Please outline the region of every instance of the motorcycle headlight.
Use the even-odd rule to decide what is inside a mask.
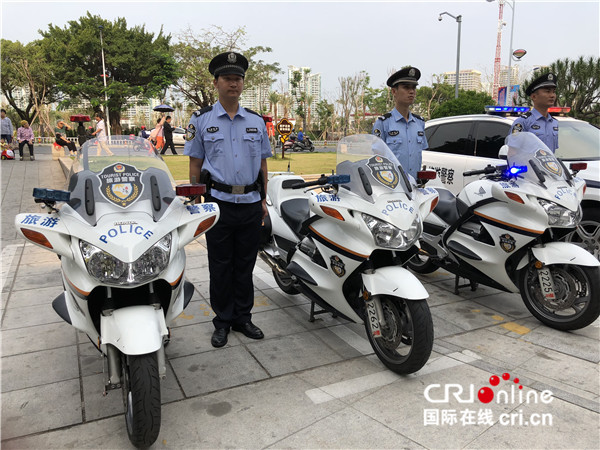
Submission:
[[[420,217],[417,215],[410,227],[406,230],[402,230],[388,222],[383,221],[367,214],[362,213],[362,217],[365,223],[373,235],[376,245],[381,247],[401,250],[405,250],[412,246],[421,234],[422,228]]]
[[[548,216],[549,225],[553,227],[575,228],[579,223],[581,218],[580,208],[576,211],[572,211],[553,202],[540,199],[538,199],[539,204],[543,207]]]
[[[139,284],[156,277],[162,271],[167,267],[170,258],[171,240],[171,234],[167,234],[133,263],[126,263],[116,258],[108,253],[89,243],[84,241],[80,241],[80,249],[89,275],[103,283],[114,285]]]

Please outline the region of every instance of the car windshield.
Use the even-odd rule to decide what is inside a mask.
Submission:
[[[541,181],[540,176],[546,180],[561,181],[566,179],[566,175],[563,167],[549,148],[536,136],[529,132],[513,133],[507,137],[508,152],[507,156],[507,160],[509,168],[518,167],[526,167],[526,171],[518,174],[519,178],[538,183]]]
[[[600,160],[600,129],[586,122],[570,120],[559,120],[559,147],[556,151],[556,157],[566,160]]]
[[[347,136],[339,141],[337,147],[337,160],[336,173],[340,175],[347,174],[351,179],[350,183],[344,185],[345,188],[373,203],[378,196],[394,192],[405,192],[410,189],[407,185],[409,175],[405,175],[398,160],[383,140],[373,135],[362,134]]]

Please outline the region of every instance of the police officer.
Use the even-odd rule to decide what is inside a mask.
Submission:
[[[260,115],[239,105],[239,99],[243,89],[245,73],[248,67],[248,60],[240,53],[228,52],[215,56],[209,64],[209,71],[214,77],[213,83],[218,93],[218,101],[213,105],[199,110],[192,114],[187,130],[184,154],[190,156],[190,180],[204,181],[211,190],[207,200],[216,202],[220,209],[220,217],[215,226],[206,233],[210,279],[210,299],[212,308],[216,315],[213,322],[215,328],[211,340],[213,347],[222,347],[227,343],[230,327],[252,339],[263,339],[263,332],[251,322],[251,312],[254,302],[254,290],[252,274],[257,255],[263,217],[267,214],[265,199],[267,176],[267,159],[272,154],[265,123]]]
[[[533,106],[532,110],[522,114],[515,120],[511,129],[511,133],[524,131],[533,133],[545,143],[553,153],[558,147],[558,121],[548,113],[548,109],[554,105],[556,101],[556,85],[557,78],[555,74],[551,73],[547,73],[533,80],[526,89],[526,95],[530,96]]]
[[[391,89],[395,107],[391,112],[379,117],[373,125],[373,134],[383,139],[395,155],[406,172],[415,177],[421,166],[422,160],[422,151],[428,149],[428,145],[424,131],[424,118],[410,112],[409,107],[414,103],[416,95],[416,86],[421,75],[419,69],[412,67],[407,67],[396,72],[388,78],[387,84]]]

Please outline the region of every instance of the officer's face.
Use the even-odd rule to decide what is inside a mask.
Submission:
[[[392,94],[396,105],[403,106],[409,106],[413,104],[415,100],[416,92],[416,86],[411,84],[405,84],[401,83],[392,88]]]
[[[532,93],[531,98],[534,106],[545,107],[550,107],[554,105],[556,100],[556,89],[552,87],[548,87],[546,88],[542,88],[538,89]]]
[[[214,85],[218,92],[219,98],[237,98],[241,95],[243,88],[244,78],[238,75],[230,74],[225,75],[221,75],[214,81]]]

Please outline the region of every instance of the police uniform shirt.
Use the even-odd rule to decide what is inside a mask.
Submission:
[[[261,165],[261,160],[272,156],[271,148],[263,118],[259,115],[239,106],[236,114],[232,120],[221,104],[217,102],[211,109],[205,112],[201,111],[194,113],[191,118],[188,127],[184,150],[184,154],[196,158],[203,159],[203,168],[209,171],[214,181],[230,185],[251,185],[256,181]],[[213,188],[210,193],[214,198],[224,201],[235,203],[253,203],[261,200],[259,192],[253,191],[246,194],[234,194],[222,192]]]
[[[514,122],[511,129],[511,134],[519,131],[531,132],[547,145],[549,149],[553,152],[558,148],[558,121],[549,114],[545,117],[533,107],[532,110],[519,116]]]
[[[406,172],[415,177],[420,169],[422,161],[422,150],[428,149],[428,143],[424,131],[424,120],[420,117],[409,113],[409,117],[408,121],[394,108],[390,113],[377,119],[373,127],[373,134],[380,137],[385,142],[395,155]]]

